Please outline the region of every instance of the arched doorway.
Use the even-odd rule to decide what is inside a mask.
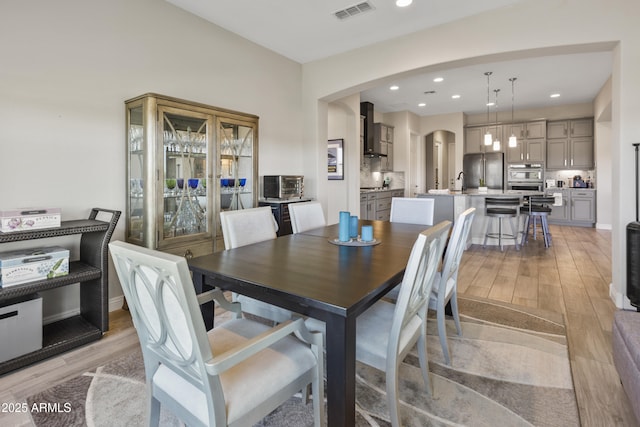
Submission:
[[[425,136],[425,178],[426,190],[433,189],[455,189],[455,133],[444,130],[437,130]]]

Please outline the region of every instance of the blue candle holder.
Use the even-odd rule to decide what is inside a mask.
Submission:
[[[342,242],[346,242],[350,240],[350,212],[346,211],[341,211],[339,215],[339,232],[338,239]]]
[[[363,225],[361,228],[361,240],[365,242],[369,242],[373,241],[373,227],[370,225]]]
[[[350,230],[349,234],[351,239],[356,239],[358,236],[358,217],[356,216],[350,216],[350,223],[349,221],[350,226],[349,228]]]

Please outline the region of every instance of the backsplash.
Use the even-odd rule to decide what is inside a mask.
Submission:
[[[371,171],[368,167],[366,168],[361,167],[360,174],[360,188],[369,187],[382,187],[385,178],[389,178],[389,189],[403,189],[405,184],[405,176],[404,172],[383,172]]]
[[[577,175],[581,176],[582,180],[591,182],[593,188],[596,188],[595,170],[554,170],[550,171],[545,171],[544,177],[546,182],[547,179],[560,180],[564,181],[564,186],[569,187],[573,186],[573,177]]]

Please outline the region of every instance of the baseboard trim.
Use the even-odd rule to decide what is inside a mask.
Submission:
[[[70,310],[49,316],[43,318],[43,324],[48,324],[62,320],[71,317],[76,316],[81,314],[79,308]],[[110,298],[108,305],[108,311],[111,312],[121,309],[123,305],[124,301],[124,296],[117,296],[119,297]]]
[[[124,296],[122,295],[117,297],[111,298],[110,297],[108,307],[109,312],[111,312],[122,309],[122,307],[124,303]]]
[[[611,299],[614,303],[617,308],[625,310],[629,310],[636,311],[636,307],[632,306],[629,299],[626,295],[621,293],[616,290],[612,283],[610,283],[609,288],[609,295]]]

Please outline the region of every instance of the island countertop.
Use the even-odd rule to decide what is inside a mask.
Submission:
[[[418,193],[416,197],[424,197],[443,196],[447,197],[456,196],[465,196],[498,197],[502,196],[507,197],[513,197],[545,194],[543,191],[532,191],[510,190],[490,189],[485,192],[480,192],[476,189],[468,189],[470,190],[442,192],[432,193]]]

